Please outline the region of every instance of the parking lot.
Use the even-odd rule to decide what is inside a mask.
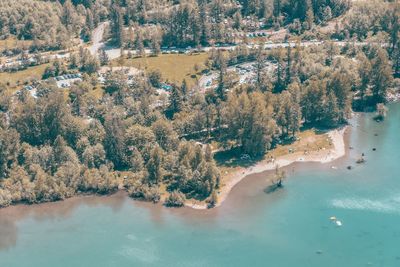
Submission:
[[[82,75],[79,73],[75,74],[68,74],[60,76],[58,76],[54,78],[58,87],[61,88],[66,88],[70,87],[73,83],[78,81],[82,81]]]
[[[253,84],[256,80],[256,62],[248,62],[246,63],[239,64],[232,66],[228,67],[227,73],[232,73],[237,75],[239,85],[244,84]],[[199,81],[199,90],[204,93],[206,90],[211,89],[216,87],[218,83],[218,79],[219,75],[217,71],[214,71],[202,76]],[[262,69],[268,73],[272,74],[276,68],[276,64],[277,63],[265,60],[264,64],[264,68]]]

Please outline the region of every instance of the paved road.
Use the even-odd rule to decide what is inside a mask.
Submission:
[[[118,58],[121,56],[121,49],[113,47],[107,47],[103,41],[104,33],[106,28],[109,24],[109,21],[100,23],[93,31],[92,36],[92,44],[87,47],[92,55],[98,55],[99,49],[104,48],[110,60]],[[291,42],[271,43],[267,43],[263,44],[265,49],[284,48],[289,46],[294,47],[298,44],[297,42]],[[46,52],[41,55],[53,60],[55,58],[62,59],[71,57],[69,52],[53,54]],[[226,50],[233,50],[239,45],[231,45],[227,46],[203,47],[202,50],[207,52],[213,49]],[[323,45],[325,41],[307,41],[299,43],[300,46],[305,47],[315,45]],[[347,44],[347,42],[341,41],[333,41],[333,43],[339,46],[343,46]],[[177,49],[170,48],[162,51],[167,53],[174,52],[178,52]],[[359,46],[368,44],[367,42],[354,42],[354,45]],[[259,44],[253,44],[251,45],[247,45],[248,48],[258,48]],[[150,54],[153,52],[149,49],[145,49],[145,54]],[[183,52],[190,52],[196,49],[184,49]],[[136,54],[136,50],[130,50],[131,54]],[[124,54],[128,53],[128,50],[124,50]],[[388,44],[386,44],[379,44],[384,46]],[[16,59],[13,58],[14,64]]]
[[[108,24],[109,26],[109,22],[107,21],[108,22],[103,22],[99,24],[99,26],[94,29],[92,33],[92,45],[88,48],[92,55],[96,55],[98,53],[99,49],[103,47],[104,45],[103,38],[105,29]]]
[[[121,56],[121,48],[106,47],[103,41],[104,32],[109,22],[103,22],[93,31],[92,38],[92,45],[88,47],[92,55],[97,55],[99,49],[104,48],[110,60],[111,59],[115,59]],[[264,43],[264,49],[284,48],[289,46],[294,47],[297,45],[297,42],[283,42],[279,43]],[[202,50],[209,51],[213,49],[228,50],[234,50],[238,45],[229,45],[231,46],[207,47],[203,47]],[[320,45],[324,44],[324,41],[307,41],[303,42],[299,42],[300,46],[305,47],[315,45]],[[339,46],[343,46],[347,44],[347,42],[341,41],[334,41],[332,42]],[[253,44],[251,45],[247,45],[248,48],[258,48],[259,44]],[[354,45],[364,45],[369,44],[366,42],[355,42]],[[177,49],[170,48],[162,51],[171,52]],[[150,54],[153,52],[149,49],[145,49],[145,53]],[[136,54],[136,50],[130,50],[131,54]],[[189,49],[184,51],[193,51],[196,49]],[[128,53],[128,50],[124,50],[124,53]]]

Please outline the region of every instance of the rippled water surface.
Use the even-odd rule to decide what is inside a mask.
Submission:
[[[28,207],[20,206],[0,210],[0,267],[107,266],[308,266],[312,267],[329,266],[400,266],[400,105],[391,105],[388,119],[382,123],[373,122],[370,115],[360,115],[353,120],[351,130],[346,137],[351,148],[345,158],[325,165],[311,164],[290,166],[287,171],[290,175],[283,190],[268,194],[263,193],[266,184],[265,174],[258,174],[244,180],[234,189],[227,200],[220,208],[209,211],[196,211],[189,209],[169,209],[133,201],[120,193],[111,197],[92,197],[76,198],[62,202]],[[360,153],[365,153],[367,162],[361,166],[354,163]],[[341,228],[330,220],[332,215],[342,222]],[[352,170],[345,169],[349,165],[354,165]]]

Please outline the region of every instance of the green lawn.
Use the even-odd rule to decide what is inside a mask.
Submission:
[[[162,54],[156,57],[152,57],[148,56],[143,58],[123,59],[125,60],[118,59],[111,62],[111,66],[120,66],[122,62],[124,66],[134,67],[146,71],[159,70],[162,74],[163,79],[180,84],[185,78],[188,83],[191,86],[195,85],[197,80],[201,75],[200,73],[205,67],[204,63],[208,57],[208,53],[201,53],[192,55],[186,54]],[[197,63],[198,68],[197,74],[194,68]]]
[[[7,49],[16,48],[18,47],[24,49],[28,48],[32,43],[32,41],[28,40],[17,40],[15,36],[12,36],[8,38],[3,40],[0,40],[0,51]]]
[[[26,82],[28,82],[34,80],[34,79],[39,80],[41,79],[44,72],[47,66],[51,65],[49,64],[44,64],[38,66],[30,67],[25,70],[10,73],[6,72],[0,73],[0,83],[7,85],[10,88],[15,88],[21,86]]]

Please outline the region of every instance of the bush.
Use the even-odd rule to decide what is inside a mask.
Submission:
[[[129,188],[128,192],[130,197],[134,199],[137,199],[145,201],[151,201],[154,203],[158,203],[160,200],[160,195],[158,187],[150,187],[146,185],[140,184],[141,185],[136,184]]]
[[[10,205],[12,201],[12,197],[10,193],[6,190],[0,189],[0,208],[2,207],[6,207]]]
[[[160,88],[161,84],[162,76],[161,72],[158,70],[153,70],[155,71],[151,71],[148,75],[149,81],[153,87],[158,88]]]
[[[211,195],[210,199],[207,200],[208,206],[208,208],[212,208],[215,207],[218,201],[218,197],[216,192],[214,191],[216,190],[214,190]]]
[[[186,198],[185,198],[184,194],[180,192],[175,190],[176,191],[173,191],[165,201],[164,205],[168,207],[182,207],[184,204]]]
[[[376,109],[376,114],[374,118],[375,120],[379,122],[379,121],[383,121],[384,120],[386,116],[387,110],[386,106],[382,103],[378,103],[380,104],[377,104]]]

